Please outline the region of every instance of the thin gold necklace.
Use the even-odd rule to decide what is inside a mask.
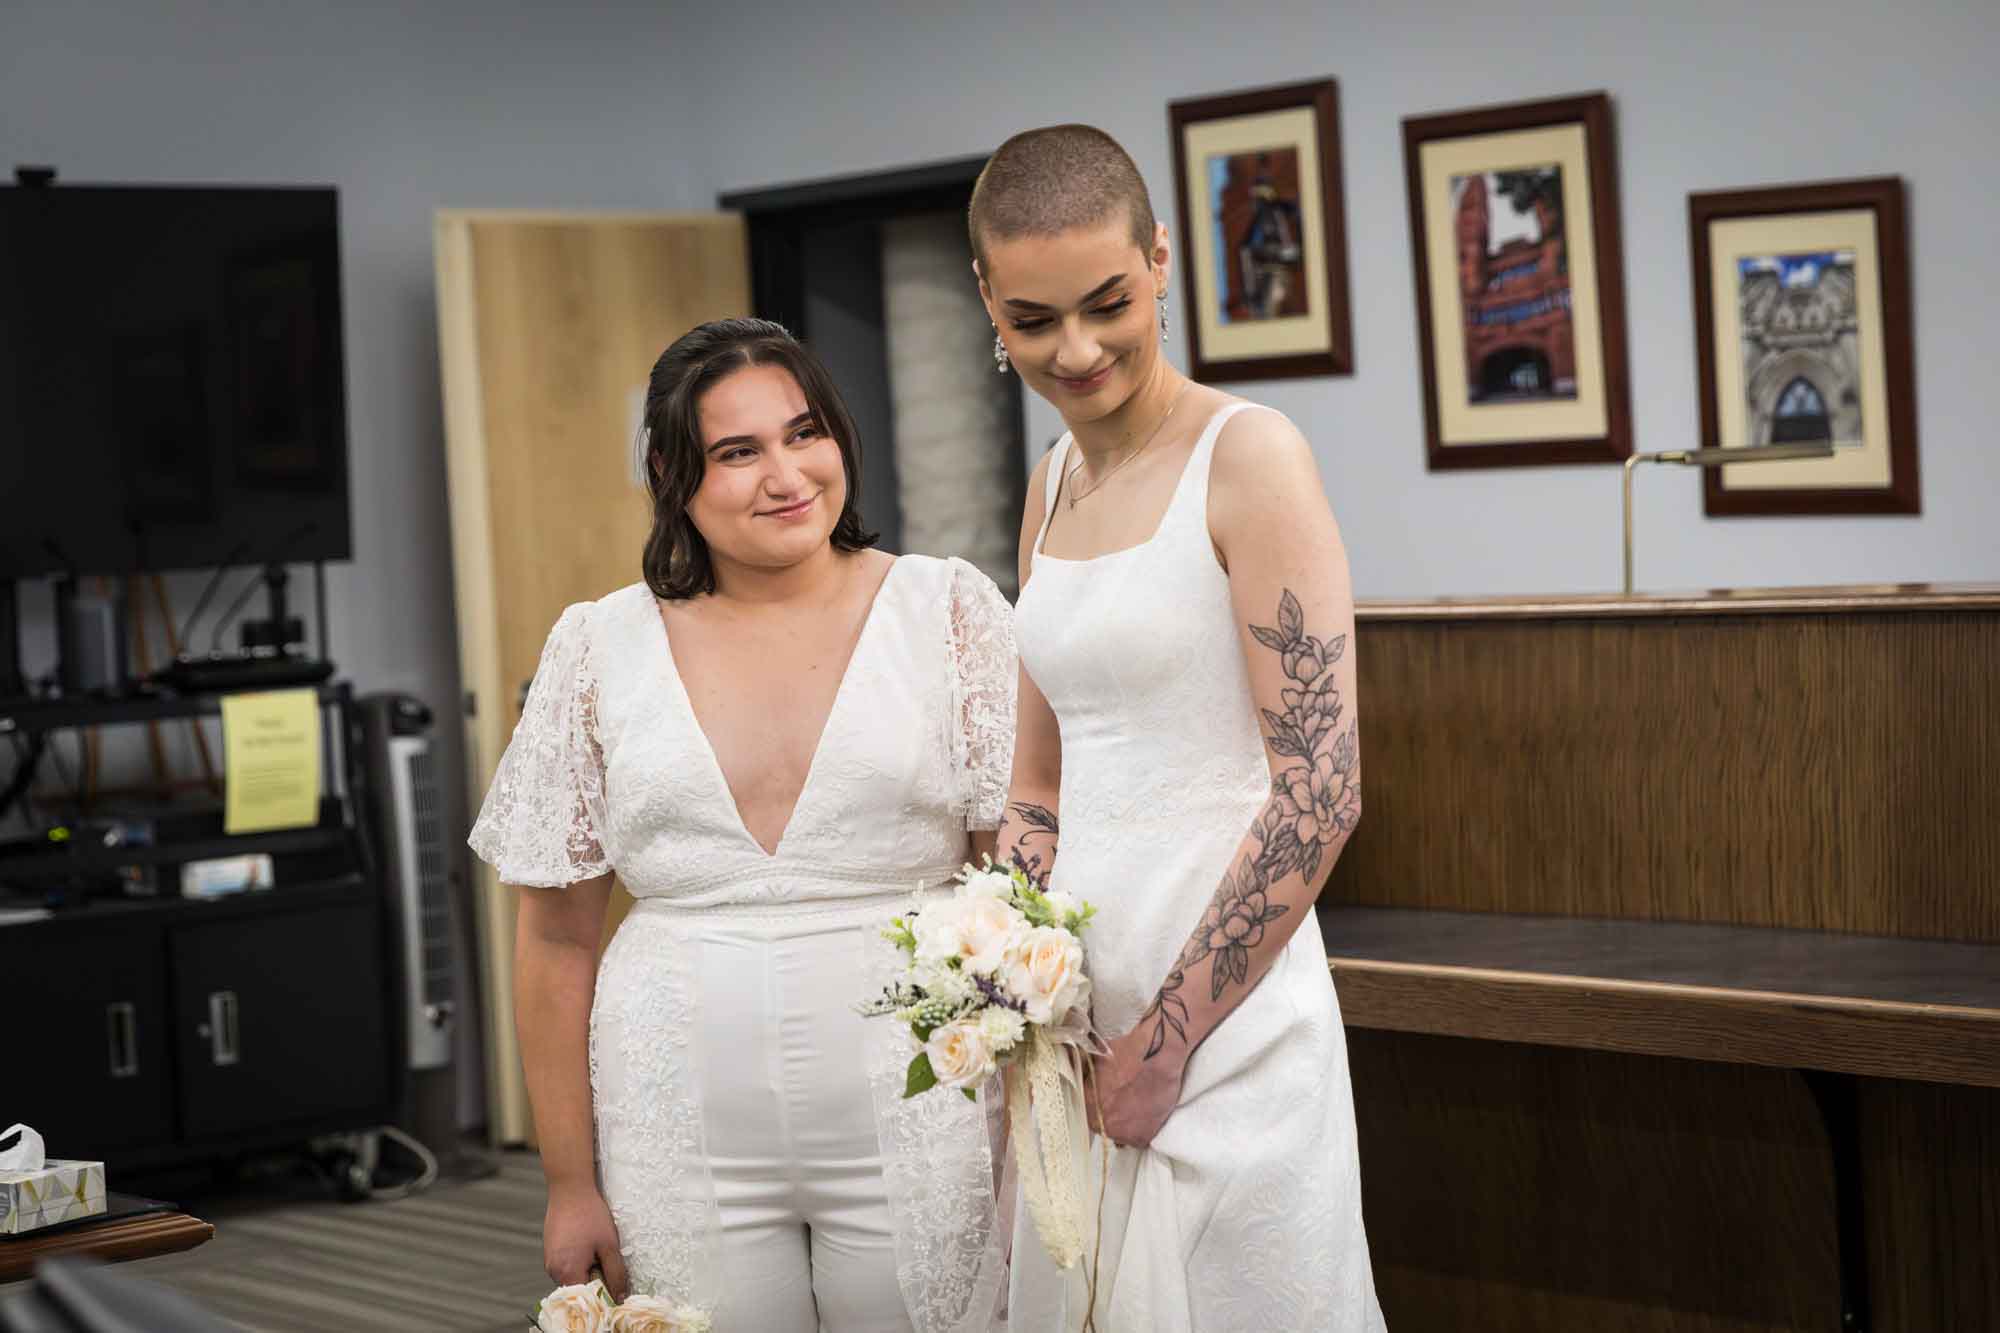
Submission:
[[[1073,509],[1080,500],[1093,493],[1121,468],[1145,450],[1157,438],[1174,412],[1191,381],[1184,381],[1165,413],[1142,444],[1115,463],[1085,489],[1079,491],[1071,484],[1068,489],[1068,508]],[[1080,457],[1066,475],[1066,482],[1073,482],[1075,475],[1082,470],[1084,460]]]

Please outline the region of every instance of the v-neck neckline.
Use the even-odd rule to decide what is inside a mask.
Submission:
[[[816,738],[807,771],[773,847],[767,849],[750,830],[720,760],[694,706],[676,659],[666,621],[657,597],[649,598],[649,606],[665,663],[684,716],[706,758],[718,795],[731,811],[736,832],[768,862],[780,859],[815,782],[824,745],[845,697],[857,661],[863,653],[888,590],[904,560],[896,557],[876,588],[861,627],[852,644],[833,697]]]

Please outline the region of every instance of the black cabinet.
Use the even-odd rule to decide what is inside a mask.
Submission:
[[[0,1115],[32,1125],[48,1138],[52,1156],[106,1157],[173,1138],[165,959],[156,930],[130,923],[90,930],[68,920],[0,928],[0,1010],[13,1016],[0,1046],[5,1052],[5,1075],[0,1077]]]
[[[381,979],[383,951],[379,910],[371,902],[177,926],[169,934],[182,1136],[201,1143],[283,1125],[367,1114],[387,1102],[387,1038]]]
[[[391,1119],[401,1091],[388,1022],[390,983],[381,904],[363,881],[353,875],[335,884],[275,888],[212,904],[169,900],[76,909],[43,921],[0,927],[0,1004],[19,1017],[5,1037],[6,1073],[0,1077],[0,1116],[34,1125],[54,1156],[105,1160],[112,1172],[190,1158],[221,1156],[316,1134],[369,1127]]]

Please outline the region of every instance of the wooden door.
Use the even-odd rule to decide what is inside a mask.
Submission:
[[[567,604],[594,599],[637,580],[651,512],[630,462],[648,373],[671,340],[705,320],[749,313],[748,264],[744,225],[735,214],[602,215],[449,210],[436,217],[436,258],[460,658],[465,691],[469,800],[477,808],[516,722],[546,634]],[[533,1141],[513,1024],[512,968],[515,903],[486,866],[474,863],[489,1071],[489,1120],[497,1143]],[[606,937],[630,902],[621,888],[615,895]]]

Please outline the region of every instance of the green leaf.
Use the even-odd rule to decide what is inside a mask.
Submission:
[[[967,1100],[977,1102],[977,1093],[970,1087],[961,1089]]]
[[[938,1080],[930,1062],[927,1052],[919,1052],[908,1067],[906,1075],[906,1084],[903,1096],[907,1098],[913,1097],[937,1085]]]

